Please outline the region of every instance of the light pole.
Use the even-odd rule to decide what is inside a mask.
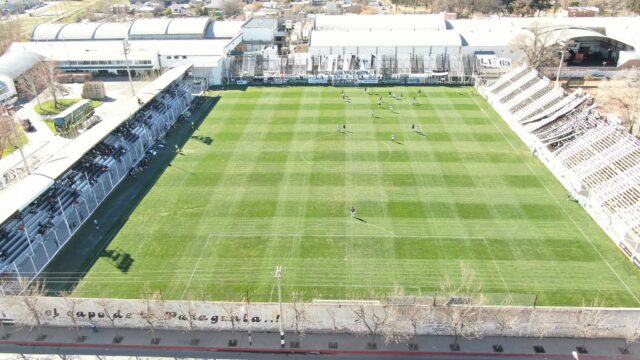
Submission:
[[[285,347],[284,333],[283,326],[283,316],[282,305],[281,286],[280,281],[282,274],[282,267],[277,265],[276,269],[275,276],[277,284],[278,295],[279,307],[279,313],[280,317],[279,322],[280,340],[281,348]]]
[[[131,50],[131,47],[129,43],[127,38],[126,37],[123,41],[123,49],[128,77],[131,89],[132,96],[135,96],[135,92],[134,87],[132,81],[129,63],[128,60],[128,55]]]
[[[556,88],[559,87],[559,79],[565,55],[566,51],[567,53],[568,48],[570,48],[571,44],[564,43],[560,43],[561,47],[561,56],[560,61],[558,67],[555,85]]]

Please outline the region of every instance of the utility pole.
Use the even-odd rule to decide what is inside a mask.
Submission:
[[[128,55],[131,51],[131,47],[129,43],[127,38],[126,37],[123,41],[123,48],[125,60],[126,67],[129,81],[131,89],[132,96],[135,96],[135,92],[132,80],[129,63],[128,60]]]
[[[277,265],[276,269],[275,276],[277,284],[278,295],[279,307],[279,322],[280,340],[281,348],[285,347],[284,333],[283,326],[283,318],[282,303],[281,284],[280,280],[282,275],[282,267]]]

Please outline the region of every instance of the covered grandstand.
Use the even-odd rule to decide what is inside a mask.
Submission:
[[[580,90],[568,94],[561,88],[554,86],[549,79],[541,76],[535,71],[523,65],[514,69],[483,90],[492,105],[532,150],[549,168],[570,192],[573,197],[584,207],[632,261],[640,268],[640,192],[637,188],[640,178],[640,140],[622,130],[617,119],[603,116],[595,110],[594,98]]]
[[[139,171],[150,159],[149,151],[164,137],[171,127],[192,104],[192,88],[185,80],[192,66],[179,66],[162,75],[138,94],[142,104],[133,99],[122,100],[122,105],[113,113],[68,145],[26,178],[0,193],[0,201],[3,205],[0,209],[0,269],[5,280],[18,276],[31,280],[41,271],[117,185],[133,171]],[[11,281],[5,281],[1,292],[14,291]]]

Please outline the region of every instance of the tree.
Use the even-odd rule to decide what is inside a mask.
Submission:
[[[330,321],[331,319],[332,331],[334,334],[338,333],[338,330],[336,318],[336,311],[334,307],[332,306],[330,306],[326,308],[327,316],[328,314]]]
[[[235,16],[239,14],[242,10],[243,4],[243,2],[239,0],[224,0],[222,7],[222,9],[223,13],[226,18],[230,18]]]
[[[544,10],[545,10],[549,9],[553,7],[553,1],[549,0],[532,0],[530,6],[538,12],[536,16],[540,16],[540,13]]]
[[[19,146],[19,139],[16,138],[14,129],[15,125],[14,120],[11,116],[5,115],[3,110],[0,108],[0,159],[4,151],[4,150],[12,146]]]
[[[627,70],[623,70],[619,72],[610,80],[605,80],[603,85],[599,87],[597,96],[598,102],[619,115],[623,121],[623,125],[630,134],[637,135],[640,128],[639,119],[640,121],[640,68],[634,68]]]
[[[78,323],[78,319],[76,310],[78,302],[78,299],[71,296],[71,292],[66,291],[62,291],[59,295],[64,301],[66,305],[67,309],[67,313],[73,325],[73,327],[76,333],[77,339],[76,339],[79,343],[81,340],[80,324]]]
[[[39,66],[33,69],[35,73],[34,76],[38,78],[45,85],[53,99],[55,108],[60,108],[59,97],[64,96],[66,89],[59,83],[57,78],[58,72],[56,63],[51,61],[43,62],[43,66]]]
[[[490,314],[491,318],[493,319],[499,332],[498,338],[497,338],[495,346],[501,348],[500,341],[504,335],[505,331],[513,330],[515,326],[520,320],[519,314],[515,313],[512,309],[508,308],[512,305],[512,299],[509,294],[503,301],[499,308],[494,308]]]
[[[355,320],[360,329],[370,336],[374,344],[377,338],[380,334],[387,321],[388,315],[386,305],[385,307],[370,305],[361,305],[352,310],[355,316]]]
[[[180,305],[179,307],[182,314],[181,317],[185,322],[185,331],[189,333],[190,337],[190,341],[193,343],[195,339],[195,320],[196,318],[193,307],[193,301],[189,300],[184,304]]]
[[[604,305],[604,301],[597,298],[593,300],[593,302],[587,305],[583,303],[583,307],[579,310],[579,314],[576,325],[578,332],[583,339],[582,348],[586,347],[587,339],[597,337],[599,329],[611,319],[608,314],[602,310]]]
[[[394,304],[392,305],[388,305],[388,318],[386,322],[386,325],[383,330],[385,342],[390,343],[406,343],[413,339],[417,333],[418,320],[415,313],[418,308],[415,304]]]
[[[151,335],[151,344],[158,344],[160,341],[160,339],[156,337],[156,330],[157,322],[162,318],[161,304],[162,298],[160,292],[153,292],[149,290],[148,284],[145,284],[143,291],[143,298],[145,309],[141,314],[141,316],[147,325]]]
[[[15,17],[16,18],[12,18],[0,21],[0,55],[4,54],[9,47],[11,46],[12,42],[20,40],[21,36],[21,32],[20,30],[21,26],[19,18]]]
[[[527,33],[520,34],[513,39],[512,47],[522,52],[525,60],[529,66],[537,70],[542,66],[557,65],[560,51],[562,51],[562,47],[557,40],[561,35],[558,31],[542,27],[540,24],[536,23],[529,28]]]
[[[297,340],[299,341],[302,336],[304,336],[304,328],[303,324],[305,324],[307,320],[306,309],[305,305],[302,302],[303,297],[303,293],[299,292],[295,290],[291,290],[291,305],[293,309],[294,316],[293,317],[294,332]]]
[[[226,302],[222,304],[222,308],[226,318],[230,323],[231,324],[232,336],[236,335],[235,334],[235,331],[236,323],[238,320],[236,311],[235,304],[227,302]]]
[[[20,299],[28,311],[30,317],[23,319],[16,319],[25,322],[24,324],[29,326],[31,328],[36,327],[39,336],[42,336],[42,323],[43,311],[40,302],[41,298],[46,295],[46,287],[42,281],[35,281],[29,284],[27,280],[21,278],[19,281],[22,288],[23,289],[20,295]]]
[[[621,349],[623,354],[628,354],[630,346],[635,342],[640,342],[640,319],[638,319],[636,323],[631,326],[624,334],[625,344],[624,348]]]
[[[47,87],[47,80],[44,76],[48,70],[43,68],[48,66],[42,62],[37,64],[31,69],[24,73],[16,79],[16,87],[19,93],[23,94],[27,94],[30,98],[36,98],[38,105],[40,105],[40,100],[39,95],[42,90]]]
[[[100,300],[97,301],[97,303],[100,307],[106,318],[108,319],[111,326],[114,330],[116,334],[114,339],[122,339],[118,332],[119,328],[116,323],[116,317],[111,308],[112,300],[107,298],[107,296],[102,296]],[[120,341],[115,341],[118,342]]]
[[[460,263],[460,279],[458,283],[454,283],[447,274],[445,275],[441,283],[441,290],[445,297],[445,302],[441,309],[444,316],[445,320],[450,328],[454,337],[454,341],[451,345],[451,350],[460,350],[459,341],[460,337],[471,338],[479,337],[479,323],[482,312],[482,286],[479,282],[475,280],[475,274],[462,260]]]

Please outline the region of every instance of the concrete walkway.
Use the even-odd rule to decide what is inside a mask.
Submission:
[[[5,332],[11,335],[0,343],[0,353],[102,355],[169,357],[211,357],[264,359],[287,355],[310,357],[371,358],[399,359],[403,358],[456,359],[514,359],[518,358],[557,359],[573,359],[572,352],[584,344],[582,339],[549,338],[488,338],[468,340],[460,339],[460,351],[451,351],[450,345],[453,341],[452,336],[420,336],[410,342],[416,345],[410,347],[407,343],[387,343],[380,337],[374,340],[369,336],[357,336],[346,334],[308,334],[301,336],[286,334],[286,348],[280,348],[279,333],[253,333],[250,338],[248,332],[213,332],[195,331],[191,333],[184,330],[156,330],[155,335],[158,341],[155,345],[151,340],[152,336],[150,331],[142,329],[99,329],[81,328],[77,329],[46,327],[40,330],[20,328],[5,325]],[[579,359],[604,359],[635,360],[640,359],[640,345],[633,344],[628,355],[621,354],[620,348],[625,345],[622,339],[591,339],[586,341],[587,354],[580,354]],[[499,342],[503,347],[503,352],[495,352],[492,346]],[[542,346],[545,353],[536,353],[533,346]],[[122,337],[118,344],[115,337]],[[376,349],[372,348],[371,342],[376,344]]]

